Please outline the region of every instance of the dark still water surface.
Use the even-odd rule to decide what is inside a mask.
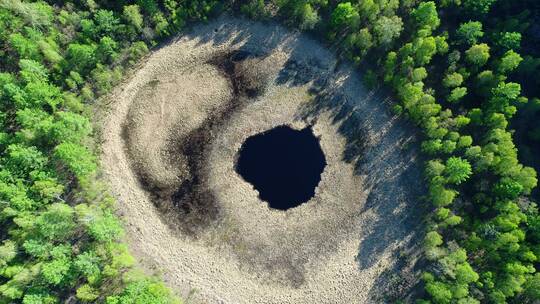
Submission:
[[[302,130],[295,130],[287,126],[280,126],[266,132],[249,137],[242,146],[236,166],[236,171],[259,192],[261,199],[268,202],[271,208],[286,210],[297,206],[307,201],[314,196],[315,190],[319,182],[326,163],[325,157],[318,141],[309,126]]]

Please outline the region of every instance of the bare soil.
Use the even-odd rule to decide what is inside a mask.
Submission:
[[[131,250],[145,269],[161,273],[169,286],[192,303],[378,303],[388,301],[385,297],[406,296],[417,282],[414,268],[422,218],[419,196],[422,190],[414,130],[388,111],[391,100],[383,92],[364,89],[360,76],[346,63],[339,63],[331,52],[305,35],[291,32],[279,25],[257,23],[225,16],[204,25],[200,25],[151,54],[129,78],[101,103],[100,116],[102,143],[101,163],[105,176],[118,200],[118,211],[124,220]],[[234,168],[240,147],[247,137],[281,125],[300,129],[310,126],[319,138],[327,163],[314,197],[306,203],[286,211],[271,209],[259,199],[256,190],[236,173]]]

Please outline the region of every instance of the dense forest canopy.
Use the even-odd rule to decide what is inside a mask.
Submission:
[[[400,0],[329,1],[325,0],[272,0],[214,1],[210,0],[66,1],[38,1],[0,0],[0,221],[0,303],[57,303],[72,299],[84,302],[131,303],[168,303],[178,301],[158,279],[145,276],[133,268],[134,261],[121,241],[122,227],[114,212],[114,201],[99,179],[91,112],[96,99],[110,91],[128,69],[148,53],[150,49],[195,22],[203,22],[225,11],[259,20],[278,20],[289,26],[310,32],[360,69],[368,86],[386,86],[394,93],[397,101],[391,110],[415,123],[422,134],[421,148],[425,158],[425,206],[430,211],[425,223],[424,257],[426,261],[418,303],[531,303],[540,300],[540,275],[537,271],[540,254],[540,215],[534,201],[537,178],[535,170],[540,168],[540,79],[536,77],[540,69],[540,2],[533,0]]]

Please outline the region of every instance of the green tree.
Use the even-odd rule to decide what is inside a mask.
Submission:
[[[527,298],[531,301],[540,300],[540,273],[536,273],[528,279],[525,284],[525,291],[524,293]]]
[[[473,140],[471,136],[467,135],[465,136],[460,136],[459,140],[458,141],[457,146],[460,148],[467,148],[471,146],[473,142]]]
[[[463,77],[461,74],[457,73],[449,73],[451,74],[446,74],[445,78],[443,80],[443,86],[447,87],[448,88],[453,88],[457,87],[461,85],[463,81]]]
[[[44,203],[51,203],[55,201],[58,201],[60,197],[64,190],[64,186],[60,184],[56,178],[50,177],[47,173],[43,172],[33,172],[31,175],[34,181],[32,185],[30,186],[29,191],[30,196],[36,200],[40,201]]]
[[[48,240],[60,241],[68,239],[74,232],[75,227],[76,227],[73,209],[67,205],[59,203],[56,203],[49,206],[46,211],[37,217],[35,223],[36,232],[41,236]]]
[[[38,61],[41,61],[41,56],[39,46],[36,42],[26,38],[20,33],[14,33],[9,36],[9,46],[18,54],[19,58],[24,59],[30,59]]]
[[[457,157],[451,157],[447,159],[444,173],[445,173],[446,180],[450,183],[455,184],[460,184],[468,179],[472,173],[472,168],[468,161],[464,159]]]
[[[373,45],[373,39],[369,29],[365,28],[364,28],[359,31],[359,32],[351,34],[351,45],[359,49],[362,54],[365,54]]]
[[[138,5],[134,4],[132,5],[128,5],[124,6],[123,11],[123,15],[124,19],[128,22],[128,24],[134,28],[136,32],[140,32],[142,30],[143,24],[143,17],[141,13],[140,14],[140,9]]]
[[[42,82],[48,82],[48,72],[46,68],[41,64],[35,60],[21,59],[19,62],[20,71],[19,73],[21,77],[25,83]]]
[[[497,63],[497,71],[502,74],[505,74],[510,72],[516,69],[522,61],[523,59],[520,55],[512,50],[508,50],[503,56]]]
[[[521,33],[517,32],[504,32],[499,34],[499,38],[498,36],[496,40],[495,38],[495,43],[498,47],[504,51],[513,50],[518,51],[520,48],[522,36]]]
[[[161,283],[155,280],[145,279],[140,279],[129,283],[126,287],[121,295],[108,297],[106,303],[109,304],[126,304],[137,303],[160,304],[180,304],[180,301],[172,295],[168,289]]]
[[[266,16],[264,0],[253,0],[248,2],[241,5],[240,11],[244,14],[248,16],[253,19],[261,19]]]
[[[305,3],[301,8],[301,9],[299,13],[300,22],[300,26],[299,27],[304,30],[313,29],[318,22],[319,22],[320,18],[316,10],[309,3]]]
[[[3,1],[0,5],[3,9],[6,9],[15,15],[21,17],[25,24],[27,24],[35,28],[45,28],[51,25],[54,18],[54,14],[53,7],[44,2],[24,2],[17,0],[11,1]]]
[[[494,192],[498,197],[506,199],[515,199],[522,193],[524,189],[522,185],[513,179],[508,177],[504,177],[499,181],[498,181],[494,188]]]
[[[120,67],[116,67],[113,69],[111,69],[106,66],[101,64],[97,64],[96,68],[91,72],[92,80],[94,81],[96,89],[99,94],[103,94],[109,91],[115,85],[121,81],[122,75],[122,71]]]
[[[56,258],[49,262],[43,263],[41,273],[46,283],[53,285],[65,285],[69,279],[71,267],[71,263],[70,259],[66,257]]]
[[[41,293],[29,293],[25,294],[22,303],[25,304],[53,304],[58,302],[58,299],[54,296],[43,292]]]
[[[0,269],[4,269],[8,264],[10,262],[17,256],[17,247],[16,243],[10,240],[5,240],[0,247]]]
[[[478,39],[483,38],[484,34],[482,27],[482,23],[477,21],[469,21],[461,24],[456,33],[458,38],[461,43],[469,45],[475,45],[478,41]]]
[[[492,97],[490,98],[488,103],[490,112],[494,112],[505,113],[509,118],[515,112],[515,108],[510,104],[517,100],[521,92],[521,87],[518,83],[508,82],[510,83],[501,82],[496,87],[492,89]]]
[[[439,19],[435,3],[436,2],[430,1],[426,2],[422,2],[411,12],[411,16],[414,18],[417,24],[421,28],[425,28],[430,30],[435,30],[440,24],[440,19]]]
[[[69,45],[67,49],[66,60],[66,70],[73,70],[79,73],[85,74],[97,63],[95,51],[96,51],[96,47],[92,45],[74,43]]]
[[[76,297],[80,300],[84,302],[91,302],[99,298],[99,291],[87,284],[83,285],[77,289],[76,293]]]
[[[436,207],[442,207],[450,205],[454,200],[457,194],[454,190],[447,189],[441,184],[434,182],[429,187],[429,198]]]
[[[360,21],[360,17],[357,9],[349,2],[344,2],[338,4],[331,14],[330,24],[331,28],[335,31],[341,32],[345,30],[353,31],[357,29]]]
[[[411,74],[411,80],[414,82],[418,82],[423,80],[429,75],[424,67],[420,67],[413,70]]]
[[[94,156],[84,147],[73,143],[65,142],[67,143],[62,143],[57,146],[54,151],[54,155],[60,162],[66,166],[68,170],[74,174],[77,178],[84,179],[95,171],[97,167],[95,163]]]
[[[422,66],[428,64],[436,53],[437,51],[436,39],[433,37],[428,37],[424,38],[420,38],[416,40],[413,47],[415,52],[415,56],[414,56],[416,64]]]
[[[99,213],[95,215],[95,216],[88,220],[86,224],[88,228],[89,235],[98,241],[103,242],[112,242],[119,239],[123,234],[123,230],[121,225],[117,218],[110,213]]]
[[[119,19],[115,17],[113,12],[108,10],[100,9],[95,13],[94,18],[96,27],[95,30],[97,34],[101,37],[106,36],[113,36],[117,33],[119,23]]]
[[[463,284],[467,284],[478,281],[479,277],[479,276],[473,269],[469,263],[465,262],[466,263],[459,264],[456,266],[455,273],[457,282]]]
[[[486,44],[477,44],[472,46],[465,52],[466,56],[466,60],[471,64],[475,66],[480,67],[486,64],[490,56],[490,52],[489,54],[490,49],[488,45]]]
[[[427,162],[425,170],[425,174],[428,179],[431,180],[436,177],[441,176],[444,171],[445,167],[445,166],[441,161],[437,159],[438,160],[431,160]]]
[[[492,4],[496,2],[496,0],[463,0],[462,2],[465,9],[465,11],[469,12],[472,14],[480,16],[488,13],[492,5]]]
[[[394,39],[398,38],[403,29],[403,23],[400,17],[396,16],[387,17],[382,15],[374,24],[373,31],[377,40],[380,45],[387,45],[394,41]]]
[[[366,1],[362,1],[357,5],[359,5],[358,10],[361,16],[362,20],[368,20],[370,23],[374,21],[378,15],[380,11],[380,9],[379,5],[372,0],[364,0]]]
[[[138,41],[133,43],[132,44],[128,50],[128,63],[133,64],[149,52],[147,45],[142,41]]]
[[[427,233],[425,238],[424,243],[426,247],[434,247],[439,246],[443,244],[443,240],[441,235],[435,231],[431,231]]]
[[[87,118],[78,114],[70,112],[60,111],[56,113],[54,123],[50,127],[50,135],[55,143],[68,142],[76,143],[80,142],[88,136],[89,136],[92,130],[90,122]]]
[[[448,101],[452,103],[460,101],[467,93],[467,88],[465,87],[459,87],[452,89],[449,95],[448,96]]]
[[[452,297],[452,293],[450,288],[451,287],[446,284],[442,282],[436,281],[432,281],[434,282],[430,282],[426,283],[426,287],[425,288],[427,292],[431,295],[434,301],[434,303],[441,304],[446,304],[451,303]]]
[[[143,12],[144,12],[151,16],[157,13],[159,10],[158,4],[153,0],[137,0],[135,1],[138,6],[142,8]]]
[[[47,162],[47,158],[35,147],[26,147],[20,144],[10,144],[6,150],[7,158],[4,159],[4,164],[8,170],[12,173],[22,177],[26,176],[26,174],[35,170],[40,170],[44,167]]]
[[[107,36],[103,36],[100,40],[95,51],[95,54],[97,61],[104,63],[112,63],[117,58],[117,54],[116,52],[118,48],[118,44],[111,38]]]

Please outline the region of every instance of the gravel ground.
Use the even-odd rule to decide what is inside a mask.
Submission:
[[[191,303],[380,303],[385,292],[406,294],[414,284],[414,264],[422,217],[419,199],[422,187],[414,129],[388,112],[389,98],[381,92],[367,90],[347,63],[339,63],[331,52],[312,39],[274,24],[263,24],[225,16],[207,24],[198,26],[151,54],[129,78],[101,103],[98,122],[102,140],[101,162],[105,177],[118,201],[118,212],[124,220],[130,247],[144,269],[162,274],[168,285]],[[274,210],[258,198],[258,192],[235,172],[234,167],[238,152],[245,138],[280,125],[288,125],[299,130],[310,124],[319,138],[327,163],[314,197],[308,202],[287,211]],[[398,258],[405,253],[410,259]]]

